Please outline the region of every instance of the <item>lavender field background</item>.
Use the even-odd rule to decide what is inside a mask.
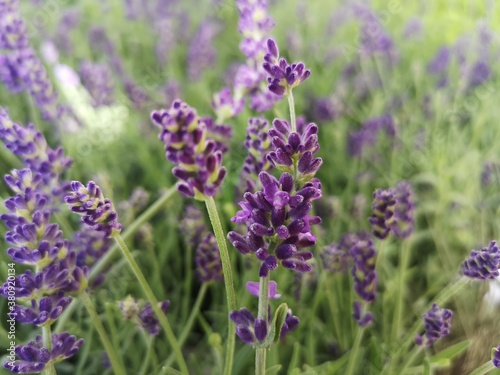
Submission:
[[[0,0],[0,172],[7,177],[0,187],[1,250],[0,275],[0,340],[1,373],[41,373],[46,375],[159,374],[500,374],[500,252],[497,245],[500,223],[500,68],[500,5],[492,0],[419,1],[181,0],[80,0]],[[9,360],[9,289],[15,293],[17,360]],[[15,288],[9,286],[10,264],[15,262]]]

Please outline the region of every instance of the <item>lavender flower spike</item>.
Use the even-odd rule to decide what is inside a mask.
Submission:
[[[375,299],[375,295],[377,282],[377,276],[375,267],[377,254],[373,245],[373,242],[367,232],[363,234],[360,234],[355,244],[351,248],[349,252],[354,261],[354,265],[352,269],[352,274],[354,281],[354,288],[356,292],[361,298],[367,302],[371,302]]]
[[[181,181],[177,186],[179,191],[186,196],[200,200],[204,200],[215,195],[226,175],[226,170],[222,165],[222,152],[218,149],[215,141],[207,136],[207,126],[203,120],[199,119],[197,112],[186,103],[177,100],[172,103],[171,109],[154,111],[151,116],[152,121],[162,129],[159,137],[165,144],[166,158],[177,166],[171,171]]]
[[[496,241],[491,241],[488,248],[483,248],[480,250],[473,250],[470,255],[462,264],[461,269],[463,274],[468,277],[480,280],[493,280],[500,276],[500,252]]]
[[[82,215],[82,222],[94,228],[94,230],[105,233],[106,237],[111,237],[115,234],[121,232],[122,226],[118,221],[117,214],[110,199],[104,198],[101,189],[92,180],[85,186],[76,180],[71,183],[71,193],[65,197],[65,201],[69,206],[73,212]]]
[[[195,257],[196,269],[195,274],[201,282],[207,282],[221,280],[223,279],[222,269],[222,265],[220,257],[219,250],[215,236],[209,232],[197,247]]]
[[[406,181],[401,181],[395,185],[395,194],[396,202],[394,212],[395,222],[392,228],[392,231],[394,235],[400,238],[407,238],[413,233],[415,226],[414,210],[415,206],[413,196],[414,195],[412,187],[410,183]]]
[[[305,66],[303,62],[289,64],[286,59],[279,57],[279,51],[276,42],[272,39],[268,39],[267,43],[268,51],[264,58],[265,61],[262,66],[266,70],[270,77],[268,77],[268,87],[270,91],[277,95],[288,95],[293,88],[299,85],[309,77],[311,72]]]
[[[380,239],[384,239],[389,235],[391,228],[395,223],[394,212],[396,203],[394,190],[390,189],[383,190],[378,188],[373,194],[374,198],[372,208],[372,214],[369,219],[369,221],[372,226],[372,232],[374,236]]]
[[[446,336],[450,333],[451,321],[453,314],[451,310],[445,309],[440,308],[437,304],[434,303],[431,308],[423,316],[425,333],[424,337],[418,334],[415,338],[417,345],[422,345],[429,346],[433,345],[435,341]]]

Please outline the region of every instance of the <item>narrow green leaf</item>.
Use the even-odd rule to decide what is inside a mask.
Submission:
[[[278,364],[266,369],[266,375],[272,375],[276,374],[281,370],[282,366],[283,365]]]
[[[464,340],[445,349],[433,356],[429,359],[430,363],[441,363],[444,359],[449,361],[454,358],[458,356],[467,349],[470,343],[470,340]]]

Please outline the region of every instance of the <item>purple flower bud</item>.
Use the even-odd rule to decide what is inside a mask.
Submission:
[[[443,309],[439,307],[434,303],[431,308],[423,316],[425,333],[423,337],[417,334],[416,341],[419,345],[432,346],[437,340],[447,336],[450,332],[451,324],[451,320],[453,315],[452,311],[447,309]]]
[[[477,250],[473,250],[470,255],[462,264],[461,269],[463,274],[468,277],[480,280],[493,280],[500,276],[500,252],[496,241],[491,241],[488,247]]]
[[[354,288],[356,292],[361,298],[367,302],[374,301],[375,297],[377,282],[377,276],[375,268],[376,257],[377,255],[370,237],[366,232],[365,234],[359,234],[355,243],[351,248],[349,252],[354,262],[352,270],[352,274],[354,281]]]
[[[374,236],[380,239],[385,239],[388,235],[395,222],[394,211],[396,203],[395,194],[394,190],[390,189],[383,190],[379,189],[373,193],[374,199],[372,207],[372,214],[369,219],[369,221],[372,226],[372,232]]]
[[[277,299],[281,297],[281,294],[277,294],[277,283],[274,281],[270,280],[269,283],[269,291],[268,298],[271,299]],[[246,287],[249,292],[253,295],[258,297],[259,296],[260,284],[259,282],[251,282],[251,281],[246,283]]]

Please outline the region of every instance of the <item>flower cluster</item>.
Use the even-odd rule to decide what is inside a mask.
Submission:
[[[355,243],[351,248],[349,252],[354,262],[352,270],[352,274],[354,281],[354,288],[357,294],[366,302],[372,302],[375,298],[377,282],[377,276],[375,267],[377,255],[373,242],[368,233],[360,233]]]
[[[395,222],[395,217],[394,212],[396,205],[395,193],[393,189],[378,189],[373,193],[374,201],[373,199],[372,212],[369,221],[372,227],[372,232],[374,236],[380,239],[385,239],[389,234]]]
[[[173,170],[173,174],[182,181],[177,186],[179,191],[186,196],[200,200],[204,200],[215,195],[226,174],[226,170],[222,165],[222,152],[217,150],[215,141],[207,136],[206,124],[198,118],[196,111],[183,102],[175,100],[169,110],[154,111],[151,116],[154,123],[161,127],[160,139],[165,143],[166,158],[177,166]]]
[[[363,238],[367,235],[363,233],[347,233],[340,239],[339,243],[333,243],[325,247],[322,251],[320,255],[324,269],[334,273],[342,273],[346,271],[352,259],[350,254],[350,250],[356,243],[359,237]]]
[[[82,83],[89,93],[92,99],[92,105],[95,107],[108,106],[112,104],[114,100],[113,96],[114,92],[114,86],[111,72],[108,67],[104,64],[93,63],[86,60],[81,62],[79,72]]]
[[[235,99],[239,100],[247,93],[250,97],[250,108],[259,112],[263,112],[269,110],[282,98],[267,90],[266,83],[266,73],[262,66],[262,60],[267,52],[266,45],[266,40],[270,31],[274,26],[274,22],[270,17],[268,13],[268,5],[267,0],[260,0],[256,1],[246,0],[237,0],[236,3],[240,16],[239,25],[239,32],[243,35],[244,39],[240,45],[241,50],[247,58],[246,64],[240,66],[237,71],[234,79],[235,93]]]
[[[475,250],[471,251],[470,255],[462,264],[461,269],[463,274],[468,277],[480,280],[494,280],[500,276],[500,252],[496,241],[491,241],[487,248],[483,248],[479,250]]]
[[[438,340],[449,335],[451,326],[451,321],[453,314],[451,310],[440,308],[435,302],[430,309],[423,316],[425,333],[424,336],[417,334],[415,338],[417,345],[431,346]]]
[[[262,318],[256,318],[247,308],[241,308],[240,310],[232,311],[228,317],[236,323],[236,333],[240,339],[248,345],[252,345],[262,343],[266,340],[269,330],[269,325],[271,322],[271,314],[269,313],[267,322]],[[283,339],[287,334],[289,332],[295,329],[299,325],[299,320],[296,316],[292,315],[292,311],[289,309],[286,316],[285,321],[281,329],[280,339]]]
[[[275,41],[269,38],[267,42],[268,52],[264,58],[263,67],[269,75],[268,80],[269,85],[268,86],[269,90],[275,94],[281,96],[289,94],[293,88],[299,85],[307,79],[310,75],[310,70],[306,69],[303,62],[289,64],[286,59],[279,57],[279,50]]]
[[[318,128],[316,124],[312,123],[308,124],[302,132],[293,131],[289,123],[285,120],[275,119],[273,122],[273,127],[268,133],[271,138],[273,147],[273,151],[269,152],[267,158],[275,168],[281,172],[285,172],[293,174],[296,182],[300,185],[311,180],[322,164],[322,159],[313,157],[319,149],[318,136]]]
[[[119,307],[125,320],[132,320],[140,327],[146,331],[151,335],[158,335],[160,331],[160,326],[158,318],[155,315],[150,303],[145,303],[142,301],[138,301],[129,295],[125,300],[119,302]],[[167,314],[170,304],[169,300],[164,301],[157,303],[165,315]]]
[[[12,362],[6,362],[4,367],[14,373],[35,373],[42,372],[48,364],[54,364],[62,361],[75,355],[83,344],[83,339],[77,339],[76,337],[64,332],[65,333],[51,335],[52,343],[52,349],[43,348],[43,341],[40,335],[36,336],[35,340],[30,342],[26,345],[16,345],[15,352],[20,359]]]
[[[394,210],[394,214],[395,222],[391,229],[395,236],[401,238],[407,238],[413,233],[415,226],[414,210],[415,208],[413,188],[410,183],[406,181],[402,181],[397,183],[394,189],[396,202]]]
[[[374,146],[377,141],[377,138],[381,131],[385,131],[386,135],[392,138],[396,135],[396,126],[393,119],[390,115],[383,115],[383,116],[371,118],[365,121],[359,131],[353,132],[349,135],[348,142],[348,153],[352,156],[362,156],[366,151],[368,146]]]
[[[500,368],[500,345],[497,346],[497,347],[492,350],[493,354],[492,362],[493,364],[496,368]]]
[[[267,276],[270,270],[275,270],[279,262],[283,267],[302,272],[309,272],[313,267],[306,261],[312,258],[312,252],[299,250],[315,245],[316,238],[311,230],[311,226],[321,223],[320,217],[308,215],[312,208],[312,201],[321,197],[321,186],[318,180],[314,179],[307,183],[298,191],[294,190],[294,181],[292,175],[283,172],[279,180],[265,172],[260,172],[259,177],[263,190],[255,193],[246,193],[243,201],[239,203],[242,208],[231,221],[246,223],[249,232],[244,236],[234,232],[229,232],[228,237],[235,248],[243,254],[254,253],[262,263],[259,275],[263,277]],[[275,246],[268,246],[272,242]]]
[[[270,137],[268,133],[269,125],[266,119],[262,118],[249,118],[246,137],[244,144],[245,147],[248,151],[248,155],[245,160],[241,174],[241,181],[243,193],[248,192],[255,192],[258,182],[258,176],[259,172],[264,171],[266,172],[271,170],[272,166],[266,156],[271,144]]]
[[[7,111],[0,107],[0,139],[11,152],[20,158],[26,167],[30,169],[35,173],[40,175],[40,177],[43,182],[41,189],[47,194],[49,199],[53,197],[62,195],[64,191],[67,187],[67,183],[60,183],[60,176],[72,165],[72,159],[65,156],[62,148],[51,149],[48,145],[42,133],[37,130],[33,124],[28,125],[26,128],[12,121]]]
[[[104,233],[106,237],[112,237],[121,231],[122,226],[118,221],[118,217],[111,200],[104,197],[100,187],[91,181],[85,186],[76,180],[71,183],[71,193],[65,197],[65,201],[72,211],[82,216],[82,222],[90,226],[96,231]]]
[[[219,250],[215,236],[211,233],[208,233],[203,239],[196,249],[195,258],[196,269],[195,272],[200,282],[207,282],[221,280],[223,279],[222,269],[222,265],[220,257]]]

